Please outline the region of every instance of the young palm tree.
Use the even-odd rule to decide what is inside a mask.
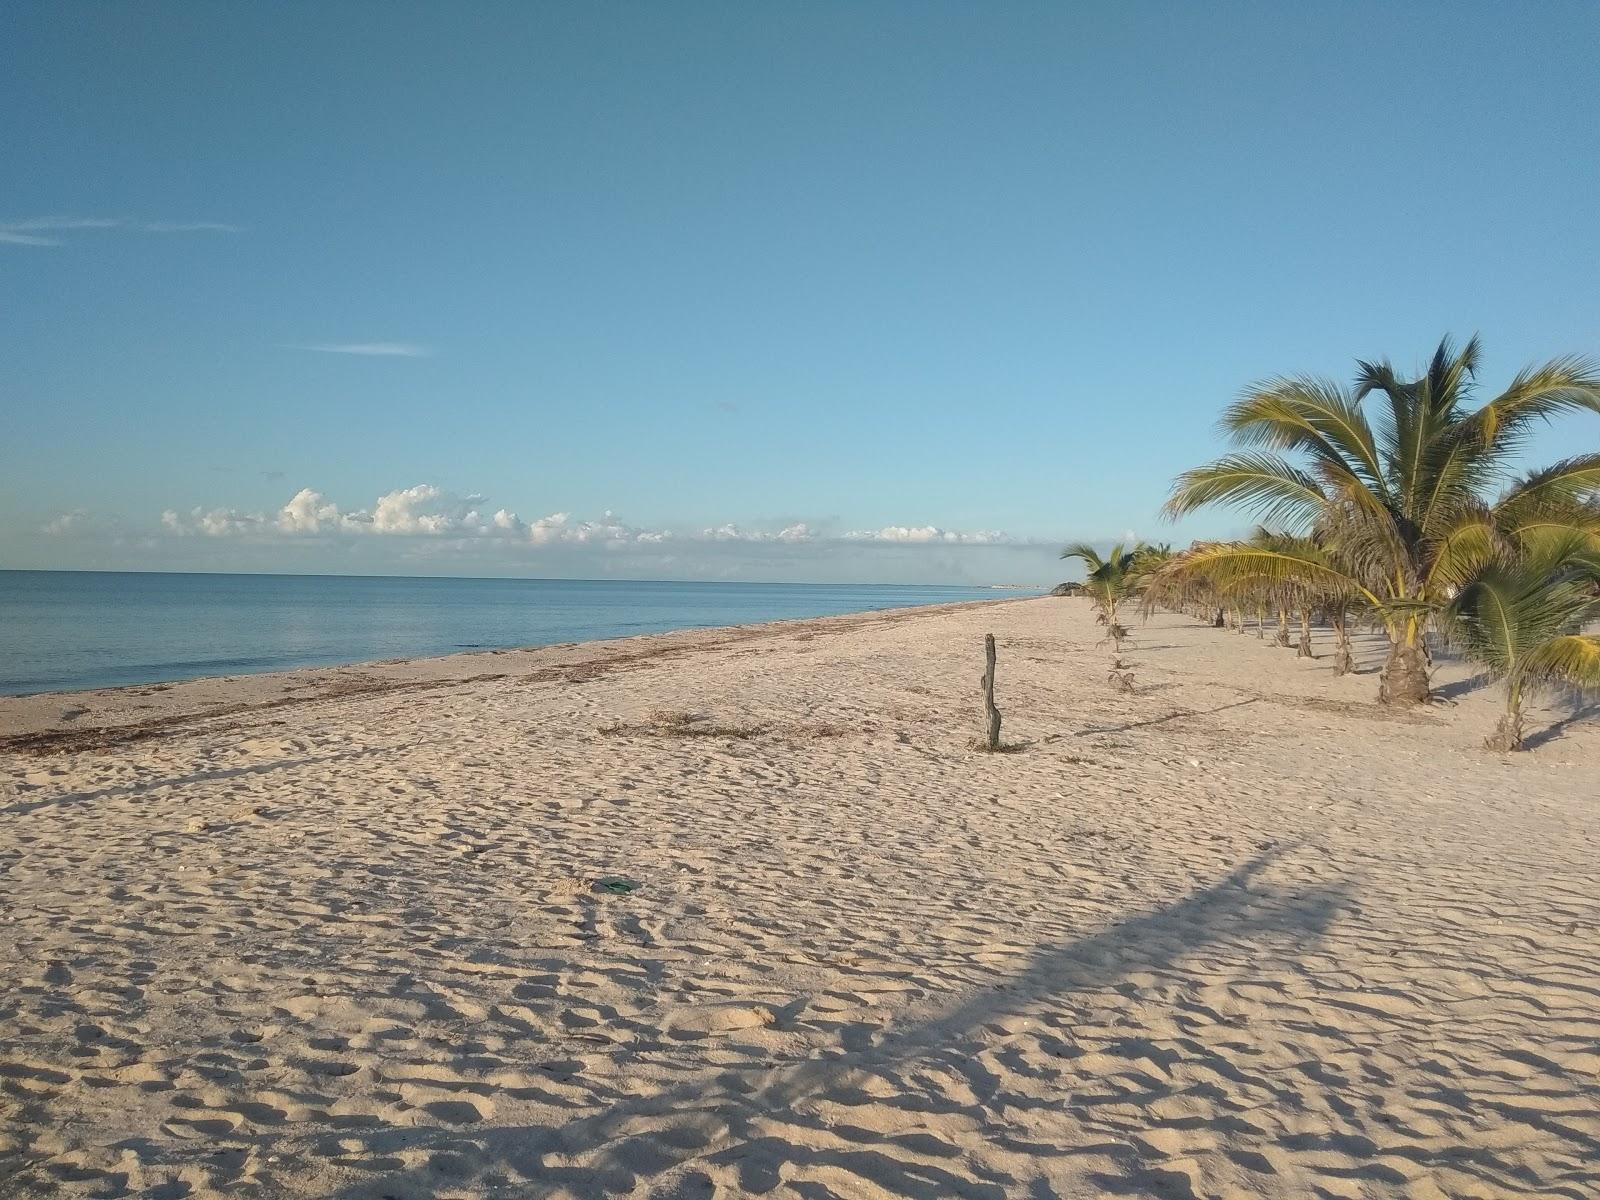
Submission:
[[[1211,504],[1241,505],[1294,534],[1316,534],[1328,557],[1322,561],[1292,550],[1218,544],[1194,564],[1222,583],[1238,577],[1347,590],[1372,611],[1389,635],[1390,651],[1381,676],[1380,699],[1392,704],[1414,704],[1430,697],[1423,634],[1428,621],[1489,560],[1509,546],[1525,546],[1576,532],[1600,537],[1600,517],[1577,501],[1600,484],[1600,454],[1582,454],[1528,474],[1494,502],[1486,497],[1534,426],[1560,413],[1584,409],[1600,414],[1600,372],[1586,360],[1570,357],[1523,370],[1502,394],[1475,409],[1471,402],[1480,349],[1476,337],[1457,353],[1446,338],[1419,379],[1404,382],[1387,362],[1359,364],[1355,388],[1309,377],[1279,378],[1253,386],[1226,411],[1221,426],[1241,449],[1179,477],[1164,511],[1174,518]],[[1363,403],[1378,396],[1371,420]]]
[[[1354,593],[1346,589],[1334,589],[1323,596],[1321,604],[1322,610],[1332,627],[1335,635],[1335,655],[1334,668],[1336,675],[1342,676],[1354,672],[1355,667],[1349,630],[1350,611],[1356,606],[1357,598]]]
[[[1552,544],[1513,560],[1490,565],[1465,586],[1443,614],[1446,627],[1467,653],[1506,686],[1506,709],[1494,733],[1485,743],[1491,750],[1512,751],[1522,747],[1522,701],[1528,688],[1542,684],[1565,684],[1585,689],[1600,689],[1600,636],[1583,633],[1585,624],[1600,616],[1600,597],[1593,586],[1600,577],[1600,561],[1575,538],[1563,544]]]
[[[1310,651],[1310,623],[1313,612],[1319,612],[1332,623],[1336,642],[1334,665],[1337,674],[1347,674],[1354,669],[1348,625],[1350,610],[1357,604],[1353,593],[1323,578],[1286,581],[1272,574],[1253,574],[1234,565],[1222,573],[1227,586],[1220,585],[1207,571],[1211,565],[1227,559],[1218,552],[1223,549],[1264,549],[1282,551],[1329,567],[1332,555],[1314,538],[1303,538],[1258,527],[1247,542],[1197,543],[1165,562],[1144,581],[1146,608],[1154,603],[1179,604],[1198,595],[1235,616],[1235,631],[1243,633],[1243,611],[1255,614],[1257,637],[1263,639],[1268,609],[1276,607],[1279,618],[1278,645],[1289,646],[1288,619],[1291,608],[1298,612],[1301,628],[1300,657],[1314,657]]]
[[[1132,567],[1135,575],[1142,581],[1176,555],[1170,543],[1149,544],[1141,542],[1134,548]]]
[[[1320,586],[1301,579],[1284,579],[1267,575],[1254,578],[1251,583],[1263,592],[1268,603],[1276,609],[1277,621],[1276,645],[1283,648],[1293,646],[1289,636],[1291,610],[1298,610],[1301,619],[1302,637],[1299,644],[1301,656],[1310,657],[1309,636],[1309,607]],[[1258,526],[1247,543],[1250,547],[1305,556],[1321,555],[1320,547],[1314,539],[1270,530],[1263,526]],[[1226,578],[1228,571],[1221,574]]]
[[[1141,560],[1150,548],[1141,543],[1129,550],[1119,541],[1104,558],[1087,542],[1075,542],[1061,552],[1061,558],[1079,558],[1087,575],[1082,588],[1095,604],[1119,649],[1127,632],[1117,622],[1117,608],[1136,594],[1146,571]]]

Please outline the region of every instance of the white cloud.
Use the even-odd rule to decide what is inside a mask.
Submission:
[[[609,510],[592,520],[578,520],[563,510],[527,522],[504,506],[490,511],[483,495],[459,495],[430,484],[420,484],[382,494],[369,509],[346,510],[317,490],[304,487],[274,513],[254,514],[226,508],[196,508],[184,515],[170,509],[162,515],[162,526],[168,534],[271,539],[336,536],[474,540],[489,539],[534,547],[550,546],[657,547],[667,544],[730,544],[788,546],[875,543],[908,545],[1012,545],[1012,538],[998,531],[959,532],[932,526],[898,526],[828,535],[804,522],[792,522],[778,529],[748,528],[731,522],[687,533],[631,525]]]
[[[186,517],[173,510],[164,510],[161,520],[164,531],[181,535],[196,534],[217,537],[241,536],[271,530],[266,518],[229,509],[204,510],[196,507]]]
[[[804,522],[798,522],[775,531],[749,530],[732,523],[703,530],[700,537],[709,541],[802,543],[818,540],[816,532]]]
[[[42,532],[54,536],[70,536],[84,532],[90,520],[88,513],[82,509],[75,509],[69,512],[58,515],[42,527]]]
[[[483,496],[457,497],[432,485],[422,484],[388,493],[379,498],[371,515],[372,530],[377,534],[431,536],[455,533],[482,533],[492,530],[516,532],[522,525],[515,514],[501,509],[497,521],[484,518],[479,511]]]
[[[57,234],[95,230],[117,230],[146,233],[171,234],[204,232],[233,233],[241,232],[241,226],[213,221],[138,221],[125,218],[102,218],[59,216],[46,216],[0,222],[0,243],[35,246],[61,246],[65,240]]]
[[[7,244],[35,246],[58,246],[62,244],[61,239],[22,232],[11,228],[0,227],[0,243]]]
[[[177,222],[160,221],[140,223],[135,227],[141,231],[151,233],[183,233],[206,232],[235,233],[242,232],[242,227],[229,223],[209,221]]]
[[[570,519],[570,513],[558,512],[534,521],[528,528],[529,540],[536,544],[543,544],[560,539]]]
[[[276,515],[276,527],[284,533],[316,534],[335,531],[341,528],[345,519],[336,505],[329,501],[320,493],[311,489],[300,489]]]
[[[1010,542],[1009,536],[999,531],[981,531],[965,532],[946,530],[932,525],[918,527],[890,526],[875,530],[850,531],[842,536],[847,540],[858,541],[899,543],[978,544],[994,545]]]
[[[322,353],[385,357],[426,357],[434,353],[430,347],[412,342],[377,342],[295,344],[291,348]]]

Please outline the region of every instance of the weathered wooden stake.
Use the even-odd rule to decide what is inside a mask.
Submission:
[[[988,633],[985,637],[985,670],[981,680],[984,696],[984,707],[987,725],[986,750],[997,751],[1000,746],[1001,715],[995,704],[994,697],[995,668],[996,664],[996,648],[994,636]]]

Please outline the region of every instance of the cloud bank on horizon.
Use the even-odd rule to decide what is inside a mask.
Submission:
[[[163,511],[158,532],[163,536],[243,539],[264,543],[312,538],[323,539],[388,537],[487,541],[527,547],[549,546],[646,547],[674,544],[780,544],[793,546],[828,543],[958,547],[1024,544],[998,530],[958,531],[930,524],[830,531],[801,520],[775,528],[756,528],[731,523],[686,530],[631,525],[608,510],[596,519],[578,519],[563,510],[528,521],[504,506],[491,509],[481,494],[456,494],[429,483],[386,492],[367,508],[345,509],[318,490],[304,487],[274,512],[252,512],[222,507]],[[56,537],[91,536],[103,530],[86,511],[79,509],[55,517],[40,531]]]

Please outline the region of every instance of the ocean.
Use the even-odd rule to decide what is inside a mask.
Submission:
[[[641,634],[1018,595],[989,588],[898,585],[779,584],[140,573],[0,571],[0,694],[84,689],[458,652],[610,638]]]

